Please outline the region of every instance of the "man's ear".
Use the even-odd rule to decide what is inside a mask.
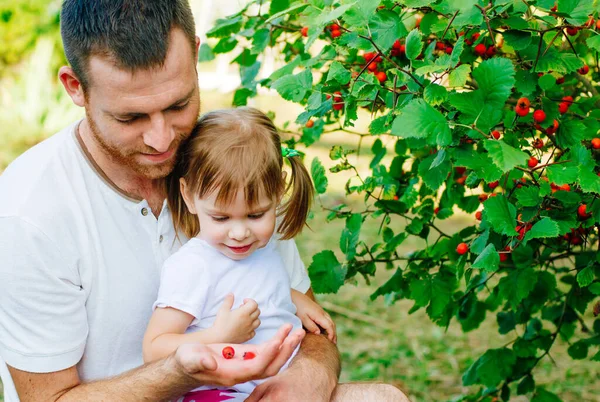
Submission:
[[[85,97],[83,89],[81,83],[79,79],[74,72],[71,67],[64,66],[59,69],[58,77],[65,89],[75,105],[82,107],[85,105]]]
[[[198,55],[199,47],[201,42],[199,37],[197,36],[195,37],[196,51],[196,55]]]
[[[193,198],[190,193],[189,191],[189,187],[186,182],[184,178],[180,178],[179,183],[180,181],[180,192],[187,207],[191,214],[197,214],[197,212]]]

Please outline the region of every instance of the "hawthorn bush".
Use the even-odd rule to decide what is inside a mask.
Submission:
[[[600,97],[598,93],[600,34],[599,7],[593,0],[500,0],[488,2],[467,0],[348,0],[251,1],[243,10],[217,22],[207,35],[215,46],[201,44],[200,61],[212,60],[215,54],[234,53],[242,81],[234,96],[234,105],[244,105],[260,86],[276,90],[282,98],[305,106],[297,121],[303,132],[287,141],[288,146],[315,144],[324,132],[353,126],[359,107],[368,110],[372,117],[368,132],[359,137],[373,136],[371,175],[362,178],[349,157],[357,150],[334,145],[329,157],[337,163],[328,173],[318,159],[312,161],[311,170],[318,194],[327,192],[327,175],[349,170],[356,174],[346,183],[346,193],[364,195],[364,209],[359,211],[346,205],[332,206],[328,219],[345,219],[345,228],[340,235],[341,262],[331,249],[316,254],[308,270],[316,293],[335,292],[349,279],[361,274],[368,280],[380,265],[396,271],[388,282],[374,291],[372,299],[382,296],[390,303],[402,299],[415,300],[411,312],[424,308],[432,321],[445,328],[455,319],[465,332],[477,329],[488,314],[495,314],[500,334],[514,334],[512,342],[485,351],[462,376],[464,386],[478,386],[461,400],[509,400],[512,394],[531,396],[534,401],[556,401],[560,398],[537,384],[532,372],[540,360],[548,357],[558,336],[569,343],[568,354],[574,359],[600,360],[600,304],[600,233],[600,133]],[[448,234],[435,224],[452,216],[457,209],[473,215],[473,224]],[[266,49],[271,47],[285,65],[265,79],[257,78]],[[372,245],[360,240],[360,230],[366,219],[377,220],[381,226],[379,241]],[[403,256],[396,250],[410,235],[425,239],[426,247]],[[390,222],[401,217],[410,223],[396,234]],[[385,147],[383,139],[395,139],[393,148]]]

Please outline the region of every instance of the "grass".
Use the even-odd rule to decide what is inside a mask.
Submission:
[[[448,400],[469,390],[461,386],[461,377],[466,368],[487,349],[500,347],[509,342],[512,337],[498,335],[494,315],[490,313],[480,328],[465,335],[454,321],[447,330],[434,325],[422,310],[409,316],[412,301],[401,301],[388,307],[382,298],[370,302],[369,295],[394,273],[381,266],[369,286],[361,277],[343,286],[337,294],[318,295],[319,299],[332,314],[337,324],[343,367],[341,378],[342,382],[372,380],[391,383],[403,388],[414,402]],[[535,372],[537,381],[559,395],[563,400],[600,401],[600,364],[589,361],[572,361],[566,352],[568,345],[559,341],[552,354],[556,366],[548,359],[543,360]],[[306,230],[296,239],[303,259],[308,267],[314,254],[324,249],[338,250],[339,235],[343,227],[343,221],[325,222],[326,213],[317,205],[310,223],[311,230]],[[17,155],[53,132],[33,120],[27,120],[27,130],[18,129],[23,119],[16,121],[8,115],[0,116],[0,126],[16,128],[0,136],[0,172]],[[346,133],[325,134],[319,143],[305,149],[308,163],[318,156],[327,168],[333,165],[327,155],[332,144],[343,144],[347,147],[356,147],[357,138]],[[360,209],[362,201],[355,198],[347,199],[342,191],[350,173],[345,172],[336,175],[328,174],[330,188],[322,203],[330,207],[341,201]],[[253,105],[263,110],[275,110],[279,126],[286,120],[293,120],[300,110],[297,106],[269,96],[260,96]],[[202,92],[203,111],[229,106],[232,94],[208,93]],[[440,222],[440,228],[450,233],[471,223],[474,217],[458,213],[453,218]],[[379,221],[369,220],[363,226],[360,239],[372,244],[378,235]],[[369,138],[364,139],[362,155],[355,160],[361,175],[369,175]],[[399,249],[399,253],[407,253],[422,245],[422,241],[411,236]],[[62,110],[69,110],[68,116],[76,116],[77,110],[61,102]],[[366,132],[365,123],[368,119],[364,119],[354,130],[358,132]],[[404,221],[393,221],[396,232],[403,227]],[[41,113],[46,121],[51,118],[52,109]]]

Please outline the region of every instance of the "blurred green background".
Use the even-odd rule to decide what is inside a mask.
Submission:
[[[462,372],[487,348],[499,347],[511,341],[511,336],[497,335],[493,314],[478,330],[464,335],[455,322],[447,330],[431,323],[423,310],[408,316],[412,304],[409,300],[387,306],[383,298],[371,302],[368,296],[394,273],[381,265],[374,280],[369,285],[361,278],[344,286],[338,294],[317,296],[324,306],[333,316],[338,326],[339,347],[343,360],[342,381],[382,381],[400,386],[414,402],[449,400],[469,391],[460,385]],[[33,145],[57,132],[65,125],[83,116],[83,111],[72,104],[56,77],[57,69],[65,62],[58,29],[60,4],[59,0],[1,0],[0,5],[0,173],[15,158]],[[552,355],[552,360],[546,359],[535,370],[536,379],[567,401],[600,401],[600,365],[591,361],[572,361],[566,353],[567,345],[561,341]],[[328,175],[330,183],[328,193],[317,202],[307,230],[296,239],[304,261],[309,266],[313,255],[324,249],[337,250],[343,221],[326,222],[326,213],[320,205],[330,208],[342,202],[358,206],[363,200],[354,198],[346,199],[344,189],[349,172]],[[237,69],[225,58],[219,57],[209,63],[198,66],[203,112],[230,106],[239,78]],[[242,1],[191,0],[200,39],[215,20],[241,8]],[[334,165],[328,158],[329,150],[334,143],[356,148],[360,137],[342,131],[324,135],[321,141],[304,150],[307,164],[317,156],[327,168]],[[281,100],[277,94],[266,91],[251,101],[251,105],[276,114],[275,122],[281,127],[288,121],[293,122],[300,111],[297,105]],[[363,139],[359,156],[354,155],[362,177],[369,176],[370,144],[368,137]],[[474,217],[458,212],[452,218],[438,223],[441,229],[450,232],[472,221]],[[379,222],[375,220],[364,223],[361,238],[372,244],[378,235]],[[275,54],[263,61],[261,76],[267,76],[282,63]],[[353,131],[365,132],[371,116],[363,114]],[[409,237],[414,243],[405,242],[402,251],[409,254],[416,246],[414,237]],[[398,220],[393,223],[395,231],[402,228],[405,222]],[[287,128],[293,134],[301,129],[292,123]],[[393,144],[393,138],[388,138],[388,144]]]

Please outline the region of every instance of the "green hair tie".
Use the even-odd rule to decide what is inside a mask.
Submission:
[[[288,148],[284,146],[281,146],[281,148],[282,156],[285,157],[290,158],[300,156],[299,152],[297,150]]]

